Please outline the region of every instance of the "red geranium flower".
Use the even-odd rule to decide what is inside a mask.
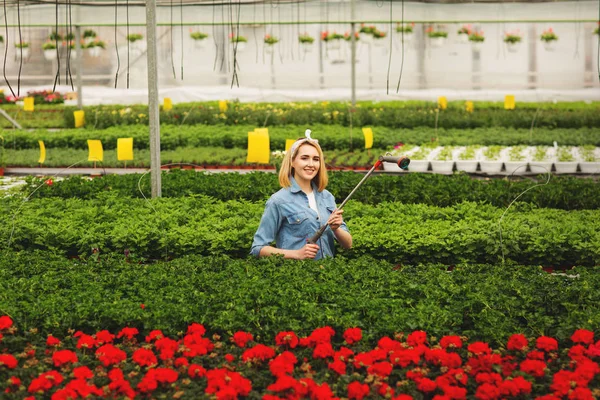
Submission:
[[[127,354],[123,351],[111,344],[105,344],[97,349],[95,353],[97,357],[103,364],[106,367],[117,364],[127,359]]]
[[[81,366],[73,369],[73,374],[76,379],[79,379],[84,380],[93,378],[94,376],[93,372],[86,366]]]
[[[459,336],[444,336],[440,341],[440,346],[445,349],[450,348],[462,348],[462,341]]]
[[[491,349],[487,343],[481,342],[475,342],[471,344],[469,344],[467,348],[469,352],[474,354],[475,355],[487,355],[491,354]]]
[[[242,361],[247,362],[265,361],[271,359],[275,357],[275,351],[270,347],[261,344],[257,344],[257,345],[245,351],[242,355]]]
[[[110,333],[108,330],[103,330],[96,333],[95,337],[98,345],[100,345],[108,343],[112,343],[114,338],[115,338],[115,335]]]
[[[294,332],[290,331],[291,332],[281,332],[277,334],[275,340],[276,344],[281,346],[285,345],[292,349],[296,348],[298,344],[299,340],[297,336]]]
[[[137,328],[124,327],[118,334],[117,337],[118,338],[124,337],[130,340],[134,338],[135,336],[139,334],[139,332]]]
[[[340,375],[345,375],[346,373],[346,365],[343,361],[339,360],[335,360],[334,362],[330,363],[328,363],[328,369],[332,370]]]
[[[61,341],[53,336],[52,335],[48,335],[46,342],[46,346],[51,347],[57,347],[61,345]]]
[[[145,348],[139,348],[133,353],[132,358],[133,362],[134,362],[140,366],[145,367],[151,367],[157,365],[158,361],[155,355],[152,351]]]
[[[547,352],[556,351],[558,350],[558,342],[553,338],[545,336],[542,336],[536,339],[536,347],[539,349]]]
[[[249,333],[241,331],[239,331],[234,334],[232,339],[238,347],[242,348],[246,347],[246,344],[250,341],[254,340],[253,335]]]
[[[285,351],[279,355],[275,358],[269,362],[269,368],[272,374],[277,377],[283,375],[292,373],[295,365],[298,361],[295,355],[289,351]]]
[[[55,367],[60,367],[66,364],[73,363],[77,363],[78,359],[76,353],[70,350],[60,350],[55,352],[52,356],[52,360]]]
[[[188,368],[188,376],[191,378],[202,377],[206,376],[206,372],[207,372],[205,368],[197,364],[191,364]]]
[[[5,366],[9,369],[13,369],[17,367],[18,363],[17,359],[12,355],[10,354],[0,354],[0,367]]]
[[[362,330],[359,328],[348,328],[343,334],[344,340],[350,345],[351,345],[358,342],[362,339]]]
[[[149,343],[150,342],[154,340],[157,340],[165,337],[161,330],[153,330],[148,334],[150,335],[146,336],[145,341]]]
[[[475,397],[480,400],[494,400],[499,399],[501,395],[500,393],[500,389],[496,386],[488,383],[484,383],[476,389]]]
[[[348,385],[348,400],[361,400],[365,397],[369,395],[370,391],[370,387],[366,384],[362,384],[358,381],[354,381]]]
[[[407,342],[410,346],[415,347],[419,345],[425,344],[427,341],[427,335],[425,331],[415,331],[410,334],[409,334],[407,338]]]
[[[509,339],[507,345],[507,349],[513,351],[521,351],[526,349],[528,345],[528,341],[526,337],[522,334],[513,334]]]
[[[13,323],[12,319],[8,316],[0,316],[0,331],[3,330],[8,330],[13,324]]]
[[[196,323],[192,323],[192,324],[188,326],[187,332],[188,336],[190,334],[198,334],[201,336],[202,336],[206,333],[206,329],[205,328],[202,324]]]
[[[520,365],[520,369],[524,372],[532,376],[537,377],[543,377],[545,374],[545,370],[547,366],[545,362],[537,360],[524,360]]]
[[[594,332],[587,330],[581,329],[579,329],[575,331],[571,337],[571,340],[575,343],[580,343],[588,345],[593,343],[594,339]]]

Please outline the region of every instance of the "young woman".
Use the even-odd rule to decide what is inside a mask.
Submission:
[[[251,253],[258,257],[280,254],[289,259],[318,259],[335,256],[335,239],[344,248],[349,249],[352,245],[352,237],[342,217],[343,210],[337,210],[334,196],[326,189],[328,179],[322,151],[317,140],[311,139],[309,129],[305,137],[297,140],[283,159],[282,166],[279,173],[279,181],[282,188],[267,201],[264,213],[252,244]],[[328,223],[329,227],[315,244],[307,243],[308,239],[314,235],[322,225]]]

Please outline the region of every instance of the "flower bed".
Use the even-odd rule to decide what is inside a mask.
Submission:
[[[338,397],[360,400],[373,396],[404,400],[419,398],[452,399],[504,399],[511,398],[562,399],[591,399],[598,394],[600,379],[600,341],[594,342],[595,332],[579,329],[571,335],[571,348],[561,348],[553,337],[528,338],[521,334],[513,334],[502,349],[494,349],[487,343],[456,336],[433,337],[420,330],[380,338],[375,344],[363,341],[361,328],[348,328],[341,335],[328,326],[315,329],[307,337],[299,337],[294,331],[281,331],[273,339],[265,340],[245,331],[238,331],[230,335],[208,335],[205,326],[191,323],[184,334],[171,338],[158,329],[142,336],[137,329],[126,327],[114,333],[105,329],[91,334],[77,331],[67,337],[41,336],[29,331],[21,337],[9,316],[1,316],[0,320],[1,344],[5,351],[0,356],[0,388],[5,390],[3,398],[35,399],[46,396],[56,399],[95,397],[128,398],[195,398],[214,396],[219,399],[258,398],[269,400],[284,398],[332,399]]]

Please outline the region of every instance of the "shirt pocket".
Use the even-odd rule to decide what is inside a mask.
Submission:
[[[311,225],[309,221],[309,215],[304,211],[300,211],[298,212],[294,212],[286,215],[287,222],[290,230],[290,234],[296,237],[305,238],[310,235],[310,231]]]

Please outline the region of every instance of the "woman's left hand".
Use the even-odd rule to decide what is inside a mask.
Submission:
[[[343,221],[342,214],[345,210],[341,210],[335,209],[330,216],[328,220],[328,223],[333,232],[334,231],[335,231],[342,225]]]

